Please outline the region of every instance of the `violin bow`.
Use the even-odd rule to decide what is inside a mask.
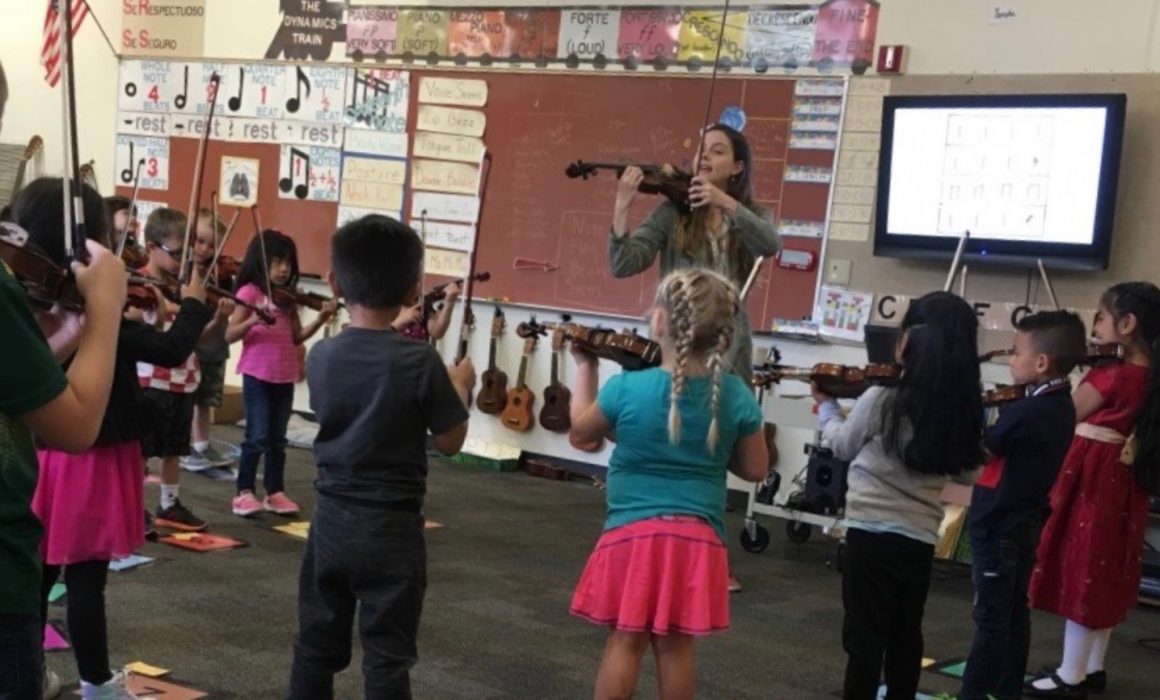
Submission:
[[[261,259],[263,267],[263,278],[265,282],[266,292],[268,303],[273,304],[274,300],[272,292],[272,284],[269,278],[269,264],[265,241],[264,232],[258,211],[258,204],[251,205],[251,213],[253,218],[255,229],[255,234],[259,242],[259,247]]]
[[[765,260],[765,256],[758,256],[755,261],[751,269],[747,279],[739,294],[739,304],[744,304],[751,289],[755,282],[761,267]]]
[[[220,86],[220,76],[215,70],[211,75],[209,83],[211,87],[209,106],[205,127],[199,147],[188,211],[188,215],[181,261],[181,271],[180,280],[188,280],[192,259],[189,253],[192,233],[196,227],[198,216],[198,210],[204,179],[206,159],[208,155],[208,144],[212,130],[213,122]]]
[[[420,288],[419,296],[420,310],[419,321],[425,331],[427,327],[428,317],[427,311],[428,307],[424,291],[426,270],[427,230],[427,220],[428,212],[425,208],[420,215],[420,229],[419,234],[421,242]]]
[[[83,185],[78,154],[77,123],[75,95],[75,81],[73,55],[71,5],[65,0],[56,0],[57,19],[60,38],[60,70],[64,84],[62,88],[64,161],[63,194],[64,230],[64,251],[67,259],[87,263],[89,258],[85,242],[87,238],[83,201]]]
[[[731,0],[725,0],[723,7],[710,84],[703,122],[698,138],[698,146],[692,169],[695,174],[699,169],[699,162],[703,152],[704,144],[704,135],[710,124],[713,99],[715,92],[715,86],[719,71],[721,54],[723,46],[724,36]]]
[[[219,222],[218,201],[218,193],[216,189],[211,191],[211,202],[210,206],[212,219],[210,227],[213,238],[216,241]],[[215,245],[215,251],[206,272],[207,276],[212,275],[215,284],[219,283],[216,267],[216,263],[219,250]],[[194,233],[196,236],[196,228]]]
[[[480,184],[479,207],[475,224],[475,228],[464,297],[463,318],[460,333],[459,346],[456,357],[457,364],[467,357],[468,347],[468,327],[473,319],[472,300],[474,285],[474,279],[481,232],[481,225],[492,166],[492,157],[490,151],[485,150],[482,159],[480,169]]]
[[[1037,266],[1049,298],[1053,306],[1056,311],[1060,310],[1060,306],[1055,293],[1044,263],[1041,258],[1037,260]]]
[[[126,245],[130,225],[136,216],[136,207],[140,186],[140,172],[146,161],[145,157],[141,157],[137,162],[134,173],[134,184],[131,197],[129,203],[128,212],[120,238],[116,253],[117,257],[120,257]]]
[[[943,288],[943,292],[950,292],[953,285],[954,281],[957,276],[964,251],[970,236],[970,230],[965,230],[959,241],[956,250],[948,275]]]
[[[236,210],[234,216],[223,235],[221,243],[216,247],[214,255],[210,263],[210,268],[216,271],[218,260],[222,252],[240,217],[240,210]],[[216,237],[217,214],[216,199],[215,197],[214,210],[215,221],[214,224],[214,232]],[[215,271],[215,282],[217,281]]]

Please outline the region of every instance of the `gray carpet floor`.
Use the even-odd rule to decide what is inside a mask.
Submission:
[[[605,633],[567,615],[571,592],[601,527],[604,493],[583,481],[553,482],[518,473],[500,473],[435,461],[431,470],[426,516],[444,526],[428,531],[429,587],[422,619],[419,661],[412,674],[416,697],[444,700],[504,698],[565,699],[590,697]],[[288,674],[295,623],[296,581],[304,542],[270,529],[288,520],[268,515],[245,521],[228,513],[234,485],[185,473],[182,497],[217,533],[247,541],[246,549],[195,554],[160,544],[146,544],[141,553],[157,561],[126,573],[110,573],[108,600],[111,651],[115,665],[140,660],[172,670],[171,679],[208,691],[210,698],[281,698]],[[735,540],[744,509],[729,514],[731,560],[746,589],[732,598],[732,630],[698,644],[698,697],[727,700],[837,698],[842,674],[840,575],[826,566],[834,551],[833,541],[818,535],[800,547],[786,540],[782,521],[764,521],[774,535],[769,549],[759,556],[742,551]],[[1151,609],[1136,609],[1111,639],[1108,700],[1160,697],[1159,653],[1138,644],[1140,638],[1160,637],[1160,617]],[[925,621],[927,655],[941,661],[964,657],[969,645],[971,588],[965,569],[941,571],[932,585]],[[313,462],[308,451],[291,450],[287,472],[288,492],[302,504],[307,518],[312,510]],[[1032,667],[1058,660],[1063,625],[1057,618],[1035,615]],[[361,698],[358,642],[353,664],[336,679],[337,698]],[[49,666],[74,684],[77,675],[70,652],[49,653]],[[922,689],[932,692],[955,691],[954,680],[926,671]],[[652,663],[647,662],[637,697],[656,697]],[[237,442],[239,432],[228,428],[217,436]],[[156,504],[156,486],[147,487],[147,501]],[[49,615],[63,618],[64,609],[56,605]]]

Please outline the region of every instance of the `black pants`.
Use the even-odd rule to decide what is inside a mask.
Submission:
[[[961,700],[986,700],[989,694],[1001,700],[1013,700],[1021,698],[1030,645],[1030,614],[1028,604],[1028,587],[1035,560],[1041,526],[1036,523],[1002,535],[971,531],[973,558],[973,577],[976,594],[973,613],[976,629],[959,696]]]
[[[63,566],[64,579],[67,590],[67,626],[70,640],[77,663],[79,676],[83,681],[94,684],[102,684],[111,679],[108,651],[105,597],[109,560],[84,562]],[[59,578],[62,567],[44,564],[42,578],[41,619],[47,623],[47,609],[50,590]]]
[[[292,700],[323,700],[333,698],[333,675],[349,665],[351,658],[351,632],[357,605],[359,633],[363,649],[364,698],[402,700],[411,698],[409,672],[417,658],[417,634],[426,584],[426,553],[422,519],[417,503],[412,510],[388,509],[383,506],[350,503],[320,494],[304,555],[300,578],[298,611],[299,619],[288,697]]]
[[[0,700],[41,700],[44,669],[43,642],[43,622],[34,614],[25,615],[0,613]]]
[[[884,668],[888,700],[913,700],[916,695],[923,653],[922,617],[930,583],[934,546],[901,535],[852,529],[847,532],[843,569],[843,598],[845,613],[843,624],[843,645],[848,655],[843,696],[844,700],[874,700],[878,695],[880,676]]]

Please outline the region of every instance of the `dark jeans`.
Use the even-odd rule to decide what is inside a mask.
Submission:
[[[1021,698],[1030,645],[1030,616],[1028,604],[1028,587],[1035,561],[1040,531],[1039,524],[1031,524],[1000,536],[972,531],[970,536],[973,553],[973,577],[976,593],[973,613],[976,629],[959,696],[961,700],[985,700],[989,694],[1001,700],[1013,700]]]
[[[916,695],[923,653],[922,619],[932,572],[934,546],[902,535],[852,529],[847,532],[843,568],[843,598],[845,613],[843,624],[843,645],[848,655],[843,696],[844,700],[872,700],[877,698],[881,673],[885,670],[886,700],[913,700]]]
[[[311,527],[300,575],[298,608],[299,628],[296,636],[288,699],[293,700],[324,700],[333,698],[333,675],[349,666],[351,658],[351,632],[357,605],[358,627],[363,650],[364,697],[369,700],[405,700],[411,698],[409,672],[417,658],[417,634],[426,585],[426,553],[422,518],[418,504],[410,511],[333,499],[320,493]]]
[[[43,622],[35,615],[0,614],[0,700],[41,700],[44,670],[43,643]]]
[[[237,482],[237,491],[255,491],[259,459],[266,454],[264,485],[267,495],[284,491],[284,478],[286,434],[293,404],[294,384],[269,383],[248,375],[243,375],[243,395],[246,425],[245,436],[241,449]]]
[[[109,560],[73,563],[63,567],[68,598],[67,611],[67,624],[69,637],[77,663],[80,678],[88,683],[101,684],[112,678],[108,652],[105,595]],[[47,609],[49,593],[60,575],[62,567],[45,564],[43,568],[41,605],[42,619],[47,622]]]

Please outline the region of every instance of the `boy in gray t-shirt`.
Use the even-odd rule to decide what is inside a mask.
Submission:
[[[342,226],[332,239],[331,283],[337,297],[344,297],[352,322],[340,335],[317,342],[306,361],[310,403],[321,427],[313,448],[319,472],[316,484],[318,499],[301,570],[298,611],[299,622],[288,698],[306,700],[333,696],[333,676],[350,664],[353,615],[359,607],[359,631],[364,651],[365,697],[411,698],[409,671],[417,657],[416,639],[426,584],[426,557],[422,510],[426,488],[427,464],[426,439],[430,430],[437,450],[450,456],[460,450],[467,434],[467,398],[475,382],[475,370],[469,358],[447,368],[433,347],[393,331],[392,323],[402,308],[415,304],[421,292],[422,243],[414,230],[386,216],[370,215]]]

